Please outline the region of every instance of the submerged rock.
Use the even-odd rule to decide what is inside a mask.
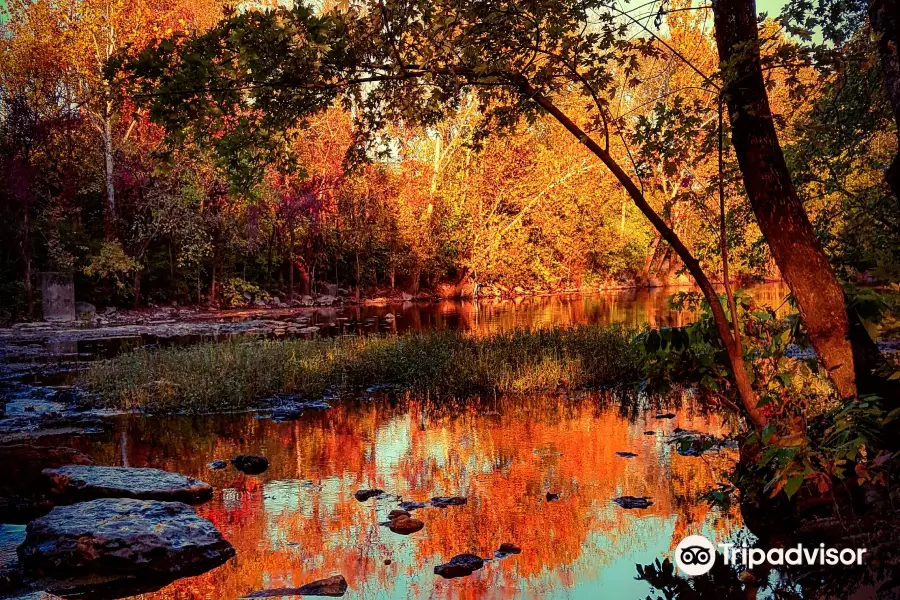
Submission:
[[[616,504],[625,509],[645,509],[650,507],[653,503],[648,497],[644,497],[622,496],[613,500]]]
[[[211,469],[216,470],[220,470],[226,468],[228,463],[223,460],[216,460],[209,463],[208,466]]]
[[[446,508],[452,506],[459,506],[467,504],[467,499],[464,497],[453,496],[451,497],[435,497],[431,498],[431,506],[438,508]]]
[[[198,574],[222,564],[235,555],[235,551],[211,522],[198,516],[190,507],[182,503],[127,499],[99,499],[56,508],[47,515],[28,524],[25,540],[17,551],[23,567],[31,574],[56,577],[67,575],[135,575],[149,577],[179,577]]]
[[[481,569],[484,565],[484,561],[481,557],[471,554],[461,554],[454,557],[447,563],[434,567],[434,573],[445,578],[453,578],[467,576],[471,574],[476,570]]]
[[[660,414],[656,414],[654,418],[659,420],[668,419],[673,419],[677,416],[673,413],[662,413]]]
[[[385,494],[384,490],[379,489],[365,489],[356,491],[354,494],[355,499],[360,502],[364,502],[372,498],[376,498],[384,495]]]
[[[68,502],[76,502],[101,498],[128,498],[144,500],[157,500],[193,503],[206,501],[212,497],[213,489],[209,484],[185,475],[149,468],[111,467],[87,465],[71,465],[53,469],[45,469],[44,474],[51,478],[58,495]]]
[[[425,508],[427,507],[427,504],[423,502],[411,501],[405,501],[400,504],[401,509],[405,511],[410,511]]]
[[[554,501],[559,500],[560,496],[559,494],[553,493],[548,492],[545,497],[547,502],[551,502]]]
[[[289,596],[320,596],[339,597],[344,595],[348,589],[348,585],[345,579],[342,575],[335,575],[328,578],[309,583],[297,588],[281,588],[259,591],[248,594],[242,597],[247,599]]]
[[[243,473],[250,475],[258,475],[266,471],[269,466],[269,461],[265,457],[254,455],[239,455],[231,459],[231,463],[235,468]]]
[[[400,517],[411,517],[410,513],[404,510],[396,509],[391,511],[388,515],[388,520],[393,520]]]
[[[634,458],[638,456],[636,453],[629,452],[625,452],[619,451],[621,452],[615,452],[616,456],[618,456],[624,458]]]
[[[401,516],[389,521],[387,526],[392,532],[404,535],[408,535],[417,532],[424,528],[424,523],[420,520],[412,518],[408,516]]]

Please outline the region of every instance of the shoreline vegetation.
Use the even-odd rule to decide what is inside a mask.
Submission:
[[[248,341],[231,340],[176,348],[139,349],[93,365],[85,374],[86,401],[94,406],[155,412],[224,412],[256,407],[266,398],[290,394],[317,399],[326,393],[365,388],[376,384],[388,386],[396,392],[440,398],[456,398],[497,393],[526,393],[632,384],[640,380],[641,351],[633,341],[636,332],[618,325],[587,325],[563,329],[511,331],[478,338],[454,331],[377,336]]]

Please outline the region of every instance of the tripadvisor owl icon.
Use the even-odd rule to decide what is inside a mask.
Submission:
[[[715,561],[716,552],[714,544],[702,535],[691,535],[683,539],[675,549],[675,558],[678,568],[688,576],[696,576],[705,574],[711,569]]]

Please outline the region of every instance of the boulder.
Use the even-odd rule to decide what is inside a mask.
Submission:
[[[484,561],[482,558],[472,554],[461,554],[453,557],[448,563],[439,565],[434,568],[434,573],[448,579],[453,578],[467,576],[471,574],[476,570],[481,569],[484,565]]]
[[[404,535],[408,535],[417,532],[424,528],[424,523],[420,520],[412,518],[408,516],[400,516],[390,521],[387,526],[392,532]]]
[[[354,494],[355,499],[360,502],[364,502],[372,498],[376,498],[385,494],[384,490],[379,489],[365,489],[356,491]]]
[[[76,502],[101,498],[128,498],[144,500],[157,500],[193,503],[201,502],[211,499],[213,492],[212,487],[204,482],[184,475],[150,468],[112,467],[85,465],[71,465],[57,468],[44,470],[44,474],[51,478],[56,493],[65,501]]]
[[[213,470],[220,470],[226,468],[228,463],[223,460],[215,460],[208,464],[208,467]]]
[[[388,514],[388,520],[393,520],[402,517],[411,517],[410,513],[404,510],[395,509]]]
[[[269,462],[265,457],[254,455],[239,455],[231,459],[231,463],[235,468],[243,473],[250,475],[258,475],[266,471],[269,466]]]
[[[653,502],[647,497],[643,497],[623,496],[613,500],[616,504],[625,509],[645,509],[653,505]]]
[[[431,505],[436,508],[446,508],[452,506],[459,506],[467,504],[467,499],[463,497],[453,497],[435,497],[431,498]]]
[[[222,564],[235,555],[235,551],[210,521],[200,518],[186,503],[106,498],[55,508],[47,515],[28,524],[25,541],[17,549],[19,558],[27,573],[40,576],[135,575],[143,577],[180,577],[199,574]]]
[[[337,597],[342,596],[347,592],[348,585],[345,579],[342,575],[335,575],[328,578],[309,583],[297,588],[281,588],[258,591],[246,595],[241,598],[248,598],[246,599],[291,596],[322,596]]]

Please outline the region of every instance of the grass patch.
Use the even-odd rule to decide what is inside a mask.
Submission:
[[[640,352],[631,342],[634,333],[619,326],[583,326],[574,328],[531,331],[520,330],[478,339],[455,331],[389,336],[295,339],[276,341],[237,341],[153,350],[140,349],[94,365],[85,376],[92,404],[123,409],[139,408],[160,412],[197,412],[238,410],[256,406],[261,399],[278,394],[297,393],[315,397],[328,390],[353,390],[375,384],[392,384],[401,391],[439,398],[458,398],[491,393],[552,391],[560,387],[577,388],[614,385],[633,382],[639,378]]]

